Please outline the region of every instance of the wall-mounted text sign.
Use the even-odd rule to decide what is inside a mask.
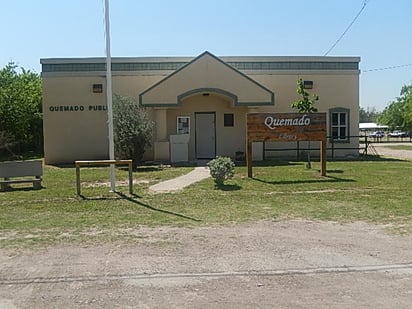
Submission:
[[[82,105],[53,105],[47,109],[51,112],[71,112],[98,111],[107,111],[107,106],[105,105],[86,105],[88,106]]]

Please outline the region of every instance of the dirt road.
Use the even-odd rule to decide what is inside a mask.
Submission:
[[[127,232],[135,237],[135,241],[126,243],[74,246],[59,246],[25,251],[4,249],[0,251],[0,308],[412,308],[412,236],[390,234],[383,227],[359,223],[345,224],[303,221],[298,221],[262,222],[246,225],[187,228],[139,228]]]
[[[381,156],[395,158],[395,159],[412,160],[412,150],[405,149],[403,150],[389,148],[392,146],[397,146],[404,145],[409,146],[412,144],[408,143],[374,143],[373,146],[378,154]]]

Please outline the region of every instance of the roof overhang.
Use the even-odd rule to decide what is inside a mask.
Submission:
[[[138,96],[141,104],[148,107],[167,107],[180,106],[183,99],[192,95],[199,93],[214,93],[222,95],[228,98],[232,101],[234,106],[255,106],[274,105],[274,93],[256,81],[236,69],[210,53],[205,52],[168,76],[144,91]]]

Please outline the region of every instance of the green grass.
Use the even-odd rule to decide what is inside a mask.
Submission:
[[[412,161],[378,160],[371,161],[327,162],[328,177],[319,176],[319,164],[315,162],[312,170],[306,170],[303,162],[273,162],[253,166],[254,178],[247,178],[247,168],[243,166],[237,167],[234,178],[225,182],[223,187],[215,189],[213,180],[209,178],[176,193],[154,194],[147,191],[150,185],[188,172],[192,168],[143,167],[133,175],[140,182],[134,185],[135,195],[129,197],[127,184],[118,188],[122,193],[110,193],[108,186],[96,186],[97,183],[108,182],[108,168],[82,168],[82,181],[94,186],[81,185],[84,198],[76,197],[75,168],[59,168],[45,165],[43,190],[20,189],[0,193],[0,246],[36,244],[75,241],[108,241],[133,239],[133,235],[126,231],[141,226],[197,226],[215,224],[228,224],[261,220],[279,220],[293,218],[301,218],[313,220],[330,220],[342,222],[361,221],[388,224],[401,232],[410,232],[412,219],[412,192],[410,185],[412,178]],[[116,179],[127,180],[127,170],[116,170]]]

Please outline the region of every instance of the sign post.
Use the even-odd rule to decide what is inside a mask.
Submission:
[[[321,165],[321,176],[326,176],[326,170],[327,152],[327,146],[326,137],[325,139],[321,141],[321,151],[320,155]]]
[[[320,141],[321,176],[326,176],[326,142],[327,138],[326,121],[326,113],[249,113],[247,116],[247,129],[246,140],[248,177],[253,178],[252,163],[252,142],[264,142],[268,141],[277,142],[308,141]]]

